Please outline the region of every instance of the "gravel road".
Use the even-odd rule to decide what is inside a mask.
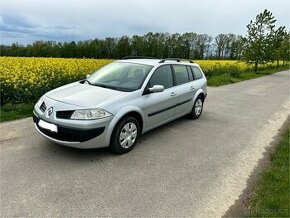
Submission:
[[[197,120],[182,118],[163,126],[144,135],[136,147],[130,153],[120,156],[112,154],[106,149],[82,150],[69,148],[49,142],[37,133],[30,118],[0,124],[0,159],[1,217],[22,216],[47,216],[52,217],[59,216],[63,217],[82,216],[107,216],[120,217],[145,216],[166,217],[170,216],[211,217],[219,217],[223,215],[239,196],[247,185],[247,180],[265,151],[290,113],[289,77],[290,71],[285,71],[279,73],[235,84],[214,88],[210,88],[203,115]]]

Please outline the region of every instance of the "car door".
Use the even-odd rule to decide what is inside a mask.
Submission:
[[[196,91],[195,88],[192,74],[189,68],[185,65],[178,64],[180,65],[172,65],[175,78],[177,96],[178,102],[177,100],[177,105],[175,111],[175,117],[178,117],[186,114],[190,112],[192,108],[193,104],[193,98]]]
[[[172,71],[170,65],[163,65],[156,69],[149,81],[145,89],[145,90],[156,85],[164,85],[164,91],[156,93],[145,93],[144,98],[146,103],[146,107],[144,111],[146,117],[145,126],[146,124],[145,131],[167,122],[173,119],[175,111],[176,101],[176,89],[173,85],[173,76]]]
[[[193,74],[194,82],[193,80],[193,85],[195,88],[195,90],[202,89],[204,89],[204,85],[206,84],[204,80],[203,79],[203,75],[201,71],[198,67],[194,66],[190,66],[190,68]]]

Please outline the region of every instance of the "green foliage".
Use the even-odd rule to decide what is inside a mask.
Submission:
[[[290,217],[289,200],[289,195],[290,191],[289,182],[289,140],[290,128],[284,134],[282,139],[280,143],[277,148],[276,152],[271,156],[271,163],[268,169],[263,173],[259,182],[256,188],[254,198],[251,200],[248,213],[247,215],[251,217]]]
[[[188,59],[217,59],[213,48],[217,46],[212,44],[213,37],[206,34],[200,34],[189,32],[182,34],[176,33],[172,34],[166,33],[154,33],[150,32],[142,36],[133,35],[132,37],[124,36],[117,38],[108,37],[104,39],[97,39],[74,42],[76,41],[68,42],[42,41],[37,41],[31,44],[24,46],[14,42],[12,45],[1,45],[1,56],[35,57],[76,58],[94,58],[98,59],[102,58],[119,59],[128,56],[149,56],[161,58],[170,57],[176,57]],[[222,48],[222,54],[220,54],[218,58],[223,59],[237,59],[239,56],[237,47],[241,44],[241,37],[233,34],[225,34],[226,40],[225,46]]]
[[[272,52],[273,50],[272,56],[272,60],[277,62],[277,67],[279,67],[280,60],[284,61],[289,61],[290,57],[290,33],[287,33],[285,29],[285,27],[279,27],[275,32],[273,37],[273,41],[272,46],[273,44]]]
[[[281,59],[281,54],[284,50],[282,52],[282,45],[285,41],[285,37],[287,34],[284,27],[280,27],[276,30],[274,29],[276,20],[270,11],[266,10],[256,16],[256,20],[254,21],[251,20],[247,27],[247,36],[243,38],[244,44],[243,54],[243,58],[246,62],[250,64],[254,64],[254,70],[257,71],[258,69],[258,65],[261,64],[276,60],[278,66]]]
[[[289,32],[285,35],[284,36],[283,41],[282,41],[280,49],[280,57],[283,62],[286,62],[290,60],[290,32]]]
[[[1,122],[18,119],[27,117],[31,117],[34,105],[34,104],[29,103],[31,104],[15,104],[17,105],[11,104],[7,104],[3,106],[0,106],[0,122]]]
[[[217,86],[229,84],[238,82],[242,81],[256,78],[267,75],[270,75],[277,72],[284,70],[288,70],[290,66],[286,65],[285,66],[281,66],[278,68],[274,68],[270,67],[266,68],[257,72],[255,72],[249,69],[236,71],[235,73],[230,73],[233,72],[229,69],[232,69],[228,67],[229,71],[221,70],[219,72],[220,74],[215,73],[210,76],[206,75],[208,79],[208,85],[211,86]],[[216,72],[219,70],[215,70],[212,72]]]

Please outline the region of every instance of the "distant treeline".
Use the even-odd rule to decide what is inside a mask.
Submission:
[[[157,33],[150,32],[142,36],[135,35],[131,37],[127,36],[123,36],[118,38],[108,37],[104,39],[97,39],[74,42],[38,41],[31,44],[23,45],[16,43],[9,45],[1,45],[1,56],[41,57],[83,58],[103,58],[118,59],[127,56],[149,56],[161,58],[166,57],[178,57],[188,59],[238,59],[241,57],[243,45],[244,43],[241,36],[233,34],[219,34],[216,38],[206,34],[188,33],[181,34]]]

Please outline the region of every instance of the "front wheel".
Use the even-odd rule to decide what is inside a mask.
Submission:
[[[140,125],[137,119],[133,117],[129,116],[131,117],[126,117],[121,120],[116,126],[112,134],[111,139],[111,146],[110,144],[111,149],[114,153],[121,154],[126,153],[133,149],[133,148],[136,144],[140,134]]]
[[[202,112],[203,108],[203,98],[200,96],[198,96],[193,106],[192,110],[189,115],[190,118],[193,119],[198,119]]]

